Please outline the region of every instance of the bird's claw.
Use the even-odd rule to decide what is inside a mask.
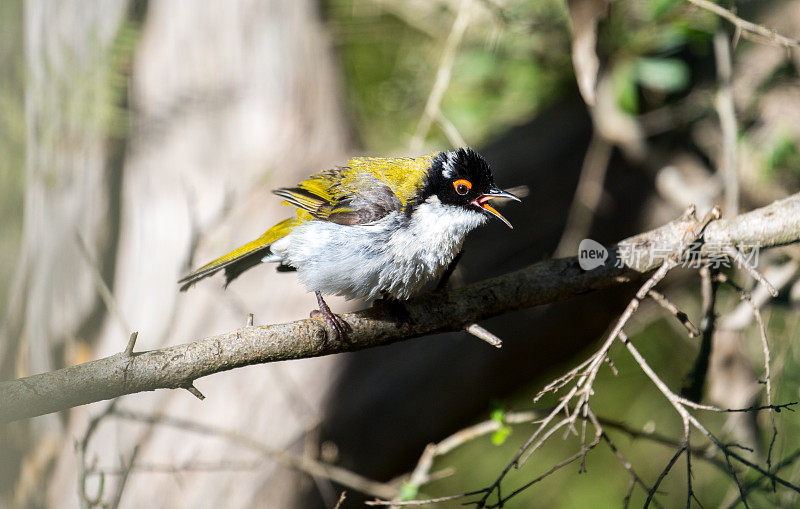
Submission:
[[[310,317],[313,319],[323,319],[333,332],[330,339],[335,342],[340,342],[345,340],[350,327],[345,320],[333,313],[318,291],[316,292],[319,308],[319,310],[315,310],[310,313]]]

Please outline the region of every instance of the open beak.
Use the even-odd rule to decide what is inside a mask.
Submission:
[[[514,229],[510,222],[488,203],[491,199],[509,199],[517,201],[522,201],[518,197],[510,193],[504,191],[492,185],[488,192],[479,196],[471,202],[474,205],[480,207],[505,223],[508,227]]]

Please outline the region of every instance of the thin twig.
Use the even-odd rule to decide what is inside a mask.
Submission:
[[[659,292],[653,289],[648,292],[648,296],[650,297],[671,314],[686,328],[690,337],[696,337],[700,335],[700,331],[696,327],[690,320],[685,312],[681,311],[665,296]]]
[[[489,508],[502,507],[505,502],[537,483],[546,478],[565,466],[585,456],[584,450],[583,450],[556,464],[544,473],[536,478],[526,483],[501,499],[498,504],[485,506]],[[598,434],[593,441],[585,446],[585,450],[592,450],[600,441],[600,437]],[[479,507],[485,507],[483,505],[479,505]]]
[[[104,279],[98,263],[90,253],[87,243],[80,233],[76,233],[76,242],[81,253],[89,266],[92,279],[104,305],[109,312],[116,320],[124,334],[129,334],[132,329],[125,318],[113,293],[106,283]]]
[[[720,121],[723,145],[722,155],[718,170],[724,185],[724,200],[726,215],[738,215],[739,201],[738,139],[738,129],[734,103],[732,79],[732,67],[730,49],[730,42],[726,34],[720,30],[714,36],[713,43],[719,87],[716,98],[715,104]]]
[[[283,450],[276,450],[268,447],[258,440],[237,432],[190,420],[165,415],[141,413],[129,410],[112,409],[111,415],[124,419],[174,427],[200,434],[220,437],[228,441],[258,452],[264,456],[285,466],[301,471],[310,475],[325,478],[362,493],[383,498],[392,498],[396,492],[394,487],[372,480],[340,467],[320,462],[311,458],[303,456],[297,456]]]
[[[555,257],[567,256],[575,253],[581,240],[587,236],[591,228],[594,217],[601,200],[604,190],[604,184],[606,173],[614,145],[596,132],[592,136],[583,161],[577,186],[568,212],[565,226],[560,240],[554,252]]]
[[[103,494],[105,483],[105,477],[101,475],[98,491],[95,496],[90,496],[87,492],[86,480],[87,474],[94,468],[87,465],[87,453],[89,444],[102,420],[104,419],[114,411],[118,400],[114,400],[108,404],[102,412],[90,420],[86,430],[80,442],[76,443],[78,472],[78,494],[82,508],[89,508],[99,505]]]
[[[439,110],[436,114],[435,118],[436,122],[442,129],[451,145],[455,147],[466,147],[468,144],[455,125]]]
[[[734,25],[736,28],[744,33],[750,33],[762,37],[764,41],[775,45],[787,47],[800,48],[800,41],[782,35],[771,29],[756,24],[743,19],[727,9],[708,0],[687,0],[691,3],[701,8],[711,12],[725,19]]]
[[[732,246],[726,246],[724,250],[727,255],[733,259],[733,261],[737,263],[740,268],[748,272],[750,276],[766,288],[773,297],[778,297],[778,292],[774,287],[756,268],[751,265],[744,256],[741,251]]]
[[[685,447],[680,447],[675,453],[661,472],[655,483],[649,491],[643,507],[645,509],[650,505],[657,490],[663,480],[680,457],[680,455],[684,453],[686,449]]]
[[[701,325],[702,329],[701,344],[692,370],[687,377],[687,383],[681,391],[682,396],[693,402],[699,402],[702,398],[703,391],[708,371],[709,361],[712,349],[716,317],[715,310],[717,283],[713,278],[712,270],[708,265],[704,265],[700,268],[703,317]]]
[[[465,327],[465,331],[474,336],[497,348],[502,348],[502,342],[501,338],[500,338],[476,323],[472,323]]]
[[[411,142],[411,150],[416,152],[420,150],[434,120],[441,114],[440,109],[441,102],[449,85],[455,60],[456,53],[468,26],[471,15],[471,0],[461,0],[456,17],[446,40],[437,71],[435,81],[427,100],[424,111]]]
[[[633,487],[638,484],[644,490],[649,493],[652,488],[646,484],[637,473],[630,462],[621,452],[605,431],[602,431],[601,436],[620,463],[627,472],[631,478],[631,483],[622,503],[627,508],[633,491]],[[656,502],[655,502],[658,507],[661,506]],[[598,421],[603,422],[598,419]]]
[[[397,501],[397,502],[389,500],[382,500],[378,499],[370,501],[366,501],[364,505],[375,506],[389,506],[393,505],[402,506],[418,506],[450,501],[456,500],[467,497],[476,495],[482,493],[482,489],[481,491],[468,492],[460,494],[434,498],[421,500]]]
[[[335,506],[334,505],[334,509],[341,509],[341,508],[346,497],[346,491],[342,491],[342,492]]]
[[[445,455],[461,445],[480,437],[498,430],[504,425],[530,423],[539,416],[539,412],[509,412],[503,414],[502,422],[495,419],[490,419],[460,430],[437,443],[426,446],[413,472],[405,484],[410,487],[417,490],[431,480],[430,471],[435,457]],[[400,499],[396,497],[391,501],[383,502],[394,502],[399,505]]]
[[[761,340],[764,363],[764,375],[767,406],[772,407],[772,399],[770,351],[767,339],[765,327],[759,308],[753,301],[749,292],[737,285],[724,274],[717,274],[717,280],[730,286],[737,291],[742,301],[747,303],[750,307],[754,318],[758,324],[759,334]],[[778,431],[773,412],[770,412],[772,434],[766,460],[768,470],[771,470],[771,457]]]
[[[121,458],[122,467],[119,480],[116,487],[114,497],[108,507],[112,509],[118,508],[125,488],[130,475],[134,467],[134,463],[138,455],[140,447],[137,444],[132,451],[128,460],[123,462]]]

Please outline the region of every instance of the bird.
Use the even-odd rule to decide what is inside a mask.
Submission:
[[[322,295],[339,295],[349,299],[374,299],[379,297],[401,301],[407,299],[441,275],[458,254],[467,234],[494,216],[512,229],[512,224],[488,203],[495,198],[521,201],[518,197],[497,187],[490,164],[471,148],[460,148],[418,157],[357,157],[349,159],[345,165],[317,173],[293,187],[276,189],[273,193],[284,200],[282,204],[296,207],[295,215],[277,223],[256,239],[193,271],[178,281],[182,292],[201,280],[224,269],[226,286],[244,272],[261,263],[277,263],[278,270],[295,271],[301,283],[316,295],[319,311],[312,313],[312,317],[321,316],[330,327],[333,339],[342,340],[349,329],[346,322],[330,310]]]

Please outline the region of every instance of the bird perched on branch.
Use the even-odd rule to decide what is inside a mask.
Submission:
[[[333,329],[336,340],[344,337],[348,324],[331,312],[321,295],[342,295],[348,298],[375,298],[381,294],[398,299],[406,299],[428,282],[439,276],[459,252],[466,234],[493,216],[511,227],[510,223],[488,203],[493,199],[502,198],[520,201],[517,197],[496,187],[491,169],[485,159],[469,148],[414,158],[352,158],[346,166],[321,172],[291,188],[280,188],[273,193],[284,199],[284,204],[296,207],[296,216],[277,223],[260,237],[201,267],[179,281],[182,292],[198,281],[224,269],[227,284],[251,267],[263,262],[276,262],[281,270],[296,270],[299,278],[308,289],[315,292],[322,317]]]

